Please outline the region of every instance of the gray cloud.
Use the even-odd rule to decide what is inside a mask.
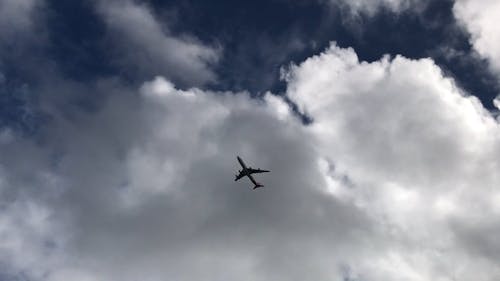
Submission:
[[[185,85],[192,86],[215,81],[216,76],[211,67],[218,61],[220,54],[220,49],[203,44],[193,37],[187,35],[173,36],[166,24],[161,22],[152,12],[146,4],[139,4],[132,1],[124,0],[122,1],[98,1],[97,7],[108,27],[108,36],[117,50],[115,56],[118,64],[131,69],[136,69],[149,76],[160,74]]]
[[[194,88],[183,92],[165,78],[158,77],[135,90],[116,83],[103,84],[99,90],[110,96],[95,113],[74,114],[69,118],[60,113],[48,126],[41,144],[8,136],[0,144],[1,187],[5,209],[0,236],[14,237],[32,250],[28,253],[12,241],[5,244],[0,260],[15,272],[24,272],[35,280],[215,280],[346,280],[497,280],[500,274],[494,253],[497,246],[491,235],[497,228],[499,178],[495,173],[499,167],[498,124],[475,98],[467,96],[428,59],[384,58],[373,63],[359,62],[354,51],[332,45],[328,50],[289,69],[286,76],[288,97],[315,120],[306,127],[295,117],[282,99],[267,93],[262,100],[251,99],[248,93],[212,92]],[[248,181],[233,182],[233,174],[237,168],[236,155],[240,155],[253,166],[272,169],[272,173],[258,176],[266,188],[251,192]]]
[[[40,46],[46,42],[47,35],[44,28],[43,19],[45,8],[45,2],[42,0],[0,0],[0,72],[3,72],[4,65],[8,65],[12,64],[21,69],[29,68],[34,61],[43,61],[40,58],[36,59],[32,53],[37,53]],[[5,72],[1,81],[4,82],[10,77],[5,77]],[[23,65],[28,63],[28,67]]]
[[[33,21],[36,17],[35,13],[37,8],[41,7],[42,2],[37,0],[21,0],[17,1],[13,0],[2,0],[0,3],[0,35],[4,40],[6,37],[21,36],[25,32],[33,29],[34,22]]]

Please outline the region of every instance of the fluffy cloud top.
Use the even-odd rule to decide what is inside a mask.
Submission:
[[[500,155],[498,122],[486,112],[475,98],[466,96],[431,60],[411,60],[401,57],[387,58],[371,63],[359,62],[354,51],[332,45],[327,51],[289,69],[286,76],[288,97],[313,118],[312,125],[304,126],[280,98],[269,93],[261,100],[252,99],[248,93],[211,92],[198,89],[180,90],[161,76],[145,84],[137,91],[113,86],[116,92],[98,114],[54,121],[41,145],[7,139],[1,144],[1,190],[23,206],[2,198],[2,205],[11,211],[2,214],[0,236],[14,238],[0,250],[0,262],[14,274],[22,272],[35,280],[262,280],[358,280],[377,281],[408,280],[498,280],[500,273],[498,262],[500,247],[495,235],[500,228],[498,221]],[[236,154],[254,166],[271,169],[271,173],[258,176],[267,187],[251,192],[248,181],[233,182],[233,174],[237,168]],[[46,256],[51,257],[37,264],[19,261],[41,260]],[[31,252],[23,251],[21,245],[30,245]],[[28,228],[33,235],[21,235]]]
[[[474,1],[470,0],[457,0],[454,6],[454,12],[456,17],[463,22],[465,26],[472,35],[472,43],[477,52],[486,58],[488,58],[494,70],[500,73],[500,36],[496,27],[497,27],[498,16],[500,15],[500,2],[493,0]]]
[[[474,97],[467,97],[455,86],[452,80],[443,77],[439,69],[429,60],[412,61],[398,56],[392,60],[386,58],[370,64],[359,62],[354,51],[333,47],[323,55],[311,58],[291,70],[287,78],[289,85],[288,96],[315,119],[310,128],[318,138],[323,156],[334,165],[329,186],[333,194],[348,199],[362,207],[375,218],[388,240],[399,241],[389,246],[406,248],[401,252],[381,254],[382,264],[394,266],[395,261],[402,267],[395,280],[430,280],[434,279],[453,280],[453,275],[466,279],[493,280],[498,277],[499,269],[489,251],[498,246],[483,229],[499,229],[493,218],[497,213],[498,181],[499,129],[498,124]],[[349,193],[342,189],[342,180],[347,178],[354,189]],[[374,271],[372,276],[380,276],[380,280],[392,280],[390,276],[383,276]],[[482,272],[479,279],[476,269],[487,269],[488,273]],[[466,256],[469,251],[480,257]],[[367,280],[379,280],[368,276]],[[456,268],[457,264],[468,265]]]

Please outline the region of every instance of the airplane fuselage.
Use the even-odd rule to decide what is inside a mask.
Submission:
[[[258,169],[252,169],[251,167],[247,167],[242,159],[238,156],[237,155],[237,159],[241,166],[242,166],[242,170],[241,171],[240,170],[238,175],[236,175],[235,181],[236,181],[243,177],[248,177],[253,184],[255,185],[254,188],[255,189],[261,187],[263,187],[263,185],[255,181],[255,180],[252,175],[254,173],[256,173],[269,172],[269,171]]]

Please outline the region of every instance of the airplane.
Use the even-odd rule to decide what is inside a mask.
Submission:
[[[240,174],[236,175],[235,181],[237,181],[243,177],[247,176],[251,181],[254,185],[254,190],[258,188],[265,186],[261,184],[257,182],[256,182],[252,175],[252,174],[256,173],[260,173],[271,172],[268,170],[254,169],[250,167],[247,167],[243,161],[238,155],[237,159],[243,169],[238,171],[239,173]]]

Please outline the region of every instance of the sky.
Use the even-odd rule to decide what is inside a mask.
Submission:
[[[99,280],[148,281],[234,280],[395,281],[500,281],[500,95],[500,34],[496,28],[500,2],[492,0],[270,0],[240,1],[218,0],[107,0],[59,1],[47,0],[0,0],[0,281],[95,281]],[[253,167],[272,170],[255,178],[266,186],[253,191],[249,180],[233,181],[238,169],[237,154]]]

